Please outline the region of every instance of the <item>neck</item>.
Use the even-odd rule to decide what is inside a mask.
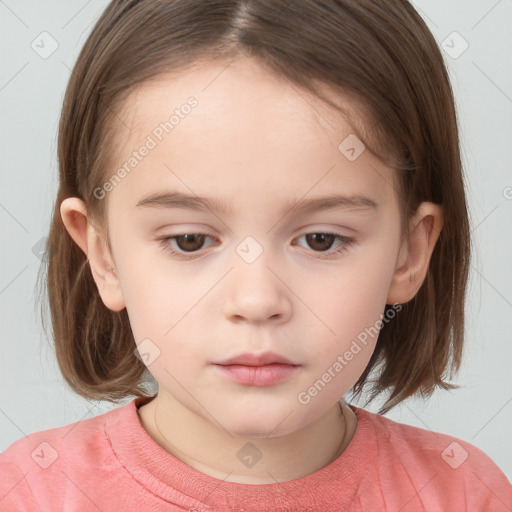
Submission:
[[[336,404],[317,420],[303,428],[284,436],[276,437],[242,438],[233,436],[213,422],[208,421],[185,408],[171,396],[159,393],[153,400],[139,408],[139,417],[144,428],[160,446],[189,466],[205,474],[225,481],[254,484],[263,484],[280,482],[298,479],[313,473],[330,464],[340,456],[349,444],[354,434],[357,421],[354,414],[347,405]]]

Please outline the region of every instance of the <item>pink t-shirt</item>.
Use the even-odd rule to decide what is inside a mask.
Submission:
[[[308,476],[288,482],[258,485],[228,482],[204,474],[188,466],[158,445],[142,427],[136,408],[148,399],[135,399],[126,405],[101,415],[60,428],[39,432],[18,440],[0,455],[0,511],[130,512],[135,511],[320,511],[430,511],[475,511],[510,512],[512,508],[512,487],[505,476],[489,457],[472,445],[452,437],[401,424],[353,406],[358,422],[355,434],[345,452],[331,464]]]

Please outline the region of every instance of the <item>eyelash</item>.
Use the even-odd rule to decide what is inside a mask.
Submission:
[[[300,239],[309,235],[316,235],[320,234],[330,236],[334,236],[336,241],[341,242],[338,248],[334,250],[328,249],[325,251],[315,251],[311,249],[312,252],[319,254],[322,259],[329,259],[334,258],[344,253],[351,246],[355,243],[355,239],[344,236],[337,233],[326,231],[320,231],[316,232],[312,232],[302,235],[295,240]],[[159,244],[174,257],[185,260],[195,259],[201,256],[201,250],[187,252],[175,249],[172,244],[178,237],[188,235],[204,236],[211,240],[215,240],[215,238],[205,233],[182,233],[184,234],[175,235],[158,239]]]

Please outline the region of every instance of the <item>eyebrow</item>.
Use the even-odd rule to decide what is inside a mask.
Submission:
[[[160,208],[174,208],[205,211],[207,210],[221,214],[226,214],[231,212],[232,208],[228,202],[211,198],[206,198],[174,192],[153,193],[137,202],[137,207]],[[311,212],[339,208],[343,208],[361,210],[378,210],[378,205],[373,199],[360,195],[326,195],[320,197],[309,199],[302,198],[297,201],[292,201],[284,207],[284,212],[296,211],[305,212]]]

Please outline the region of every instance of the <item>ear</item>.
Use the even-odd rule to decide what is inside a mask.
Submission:
[[[67,231],[74,241],[87,256],[93,277],[101,297],[106,307],[114,311],[119,311],[124,308],[125,304],[111,251],[105,238],[94,226],[91,219],[88,215],[85,203],[76,197],[64,199],[61,205],[60,210],[61,216]]]
[[[418,208],[415,214],[409,221],[409,231],[410,237],[409,242],[404,241],[400,250],[395,271],[387,297],[387,304],[406,303],[414,297],[420,288],[427,274],[431,256],[443,226],[443,211],[441,206],[430,202],[423,202]]]

